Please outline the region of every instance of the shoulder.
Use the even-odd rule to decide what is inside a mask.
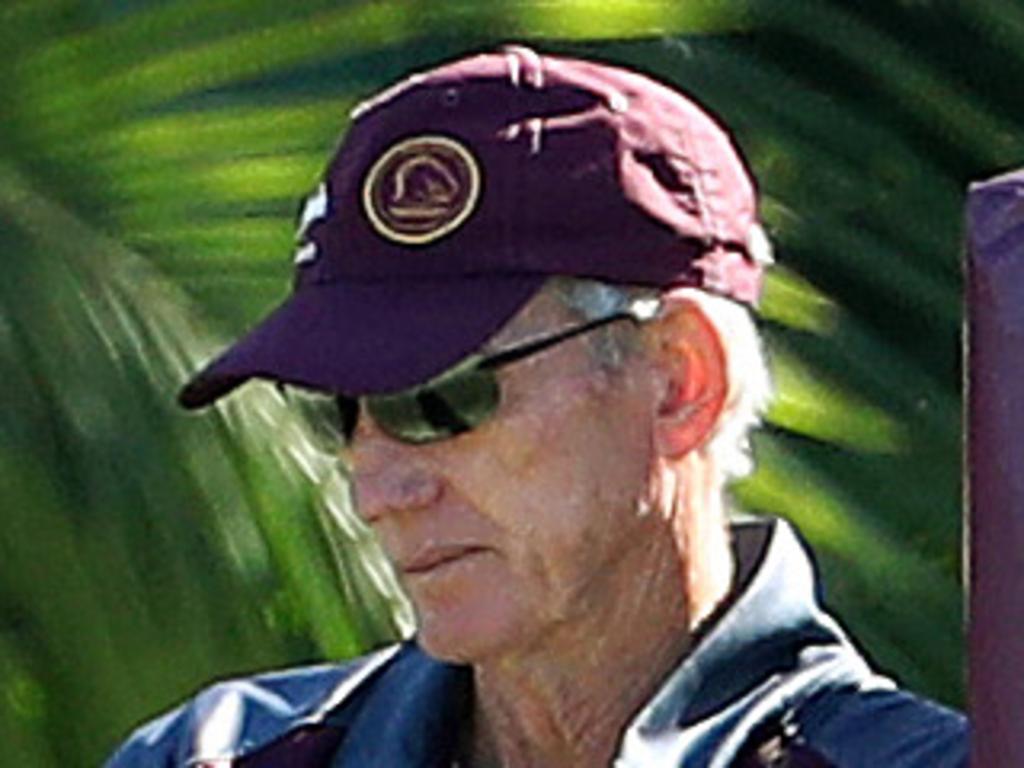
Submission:
[[[295,668],[217,683],[207,688],[182,705],[138,728],[111,757],[105,768],[167,767],[235,758],[258,749],[294,729],[319,722],[330,711],[337,711],[359,686],[394,657],[402,646],[395,645],[342,664]]]
[[[797,715],[797,740],[824,756],[830,764],[838,766],[889,766],[893,768],[967,768],[969,752],[969,725],[962,714],[918,696],[896,688],[873,688],[865,691],[852,687],[824,692],[804,703]]]

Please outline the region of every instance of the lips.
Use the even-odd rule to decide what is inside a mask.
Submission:
[[[417,550],[411,558],[401,560],[399,564],[401,571],[406,574],[423,574],[437,569],[471,555],[485,551],[484,547],[473,545],[430,545]]]

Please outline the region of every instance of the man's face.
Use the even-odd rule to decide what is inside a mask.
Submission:
[[[374,528],[395,565],[419,615],[419,642],[432,655],[453,660],[476,661],[510,652],[527,651],[537,640],[570,642],[586,628],[614,616],[630,574],[650,551],[651,536],[662,536],[663,519],[636,511],[647,498],[652,461],[652,389],[641,354],[620,370],[610,371],[597,364],[585,338],[576,338],[500,371],[502,402],[494,416],[478,428],[453,439],[422,445],[402,444],[379,431],[364,411],[350,452],[359,512]],[[525,338],[547,334],[578,322],[551,297],[542,292],[496,338],[493,346],[500,349]],[[623,326],[619,331],[638,333],[637,329]]]

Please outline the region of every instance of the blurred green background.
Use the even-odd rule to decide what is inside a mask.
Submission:
[[[198,418],[175,411],[173,394],[188,372],[288,293],[296,203],[314,186],[353,104],[404,73],[471,50],[524,39],[548,51],[586,54],[634,66],[696,93],[732,126],[761,180],[766,218],[781,264],[771,278],[763,311],[780,396],[756,444],[760,472],[736,491],[746,508],[791,517],[816,545],[828,583],[827,598],[878,664],[914,689],[962,706],[960,336],[961,207],[966,182],[1023,162],[1024,4],[1007,0],[914,1],[520,0],[516,2],[284,2],[265,0],[6,0],[0,10],[0,248],[0,331],[3,407],[0,411],[0,766],[95,766],[131,727],[212,679],[278,665],[350,656],[407,626],[408,618],[385,564],[348,509],[344,481],[270,389],[261,384]]]

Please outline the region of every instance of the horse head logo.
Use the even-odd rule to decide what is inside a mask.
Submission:
[[[477,161],[464,145],[449,137],[432,135],[410,138],[392,146],[375,162],[367,175],[363,190],[364,207],[369,219],[378,233],[393,241],[405,244],[423,244],[431,242],[454,230],[464,222],[473,211],[480,193],[480,170]]]

